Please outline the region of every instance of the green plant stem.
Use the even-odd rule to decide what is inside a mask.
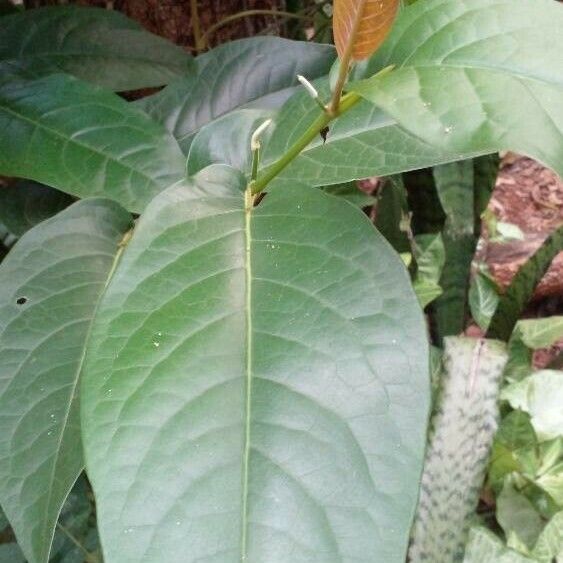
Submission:
[[[331,121],[354,106],[361,100],[360,96],[354,93],[349,93],[342,97],[336,113],[326,111],[320,114],[303,134],[288,150],[284,155],[265,170],[255,181],[251,183],[250,188],[252,194],[257,194],[261,192],[273,178],[274,178],[302,152],[321,132]]]
[[[200,52],[204,49],[206,44],[205,35],[202,35],[199,17],[198,6],[198,0],[190,0],[192,27],[195,44],[195,49],[196,53]]]
[[[344,86],[348,77],[356,36],[358,32],[367,0],[360,0],[350,33],[350,36],[344,53],[340,61],[339,73],[329,108],[330,113],[337,114],[341,100]]]
[[[268,15],[283,18],[305,20],[310,20],[313,18],[309,16],[284,11],[263,9],[251,9],[227,16],[207,29],[205,33],[201,37],[203,48],[206,47],[210,36],[214,34],[220,28],[232,22],[242,18],[260,15]]]

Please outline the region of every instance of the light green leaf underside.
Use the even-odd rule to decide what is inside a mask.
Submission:
[[[444,365],[445,369],[435,412],[432,418],[418,508],[413,528],[413,537],[409,552],[410,560],[414,563],[425,561],[455,562],[463,560],[464,548],[470,524],[470,517],[476,508],[497,423],[498,415],[497,397],[503,368],[506,361],[506,350],[503,344],[494,340],[445,337]]]
[[[186,154],[195,134],[204,125],[233,110],[246,107],[266,109],[277,109],[296,91],[297,74],[301,74],[312,80],[328,73],[336,55],[334,47],[271,37],[262,37],[234,41],[220,46],[196,58],[197,74],[176,81],[160,92],[136,103],[152,117],[164,125],[176,138]]]
[[[385,175],[457,160],[506,148],[527,152],[561,173],[562,134],[563,42],[563,7],[550,0],[431,0],[418,2],[402,11],[382,52],[370,62],[368,77],[389,64],[397,65],[397,69],[375,81],[378,90],[369,97],[382,109],[376,109],[364,101],[334,123],[325,146],[320,139],[310,145],[282,174],[282,178],[300,180],[319,185],[341,182],[374,175]],[[264,165],[270,164],[305,130],[319,112],[315,103],[304,94],[289,101],[276,121],[276,131],[266,152]],[[367,96],[368,85],[352,87]]]
[[[6,71],[0,82],[0,127],[4,133],[0,136],[0,174],[33,179],[79,197],[103,196],[113,199],[132,211],[140,212],[152,197],[184,176],[184,158],[175,140],[160,126],[116,95],[64,75],[55,75],[35,80],[26,80]]]
[[[193,58],[184,50],[160,37],[149,33],[134,21],[127,18],[118,11],[74,6],[57,6],[24,11],[2,19],[0,23],[0,63],[7,62],[14,63],[36,77],[59,72],[64,72],[116,91],[130,90],[163,85],[195,68]]]
[[[225,166],[203,170],[189,186],[169,189],[150,204],[100,305],[90,341],[82,388],[82,414],[87,468],[95,491],[102,544],[106,562],[276,562],[299,561],[403,563],[421,470],[429,393],[427,343],[422,315],[401,261],[358,209],[321,191],[289,184],[270,191],[257,208],[245,217],[243,192],[244,178]]]
[[[3,262],[0,268],[0,501],[28,559],[31,563],[47,561],[51,541],[60,509],[82,467],[77,388],[87,335],[98,299],[106,283],[118,249],[118,243],[130,225],[130,215],[113,202],[105,200],[86,200],[76,204],[26,233]]]

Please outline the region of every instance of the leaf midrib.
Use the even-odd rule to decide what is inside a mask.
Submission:
[[[251,218],[253,206],[252,196],[248,189],[245,192],[245,258],[246,266],[245,271],[246,345],[246,387],[244,452],[243,456],[242,479],[242,500],[241,523],[241,561],[246,560],[248,532],[248,499],[249,477],[250,451],[251,414],[252,400],[252,316],[251,312],[252,296],[252,274],[251,251],[252,240],[251,235]]]

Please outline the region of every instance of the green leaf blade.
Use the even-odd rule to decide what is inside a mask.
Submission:
[[[195,66],[193,58],[179,47],[145,30],[138,24],[117,11],[75,6],[57,6],[28,10],[3,18],[0,24],[0,63],[14,64],[35,78],[51,74],[64,72],[98,85],[118,91],[161,86],[180,76],[188,74]]]
[[[348,89],[368,98],[378,109],[361,102],[332,126],[325,146],[320,140],[311,144],[282,174],[281,178],[323,185],[378,175],[386,175],[460,160],[506,149],[526,153],[543,162],[562,175],[561,154],[563,150],[563,110],[560,102],[563,85],[563,74],[560,54],[563,50],[563,38],[559,31],[563,25],[563,7],[550,0],[533,1],[483,0],[474,3],[463,0],[431,0],[417,3],[401,11],[389,40],[368,66],[367,77],[389,65],[397,65],[396,69],[382,76],[350,84]],[[318,113],[313,101],[301,95],[299,100],[291,100],[276,121],[277,129],[272,142],[265,152],[264,167],[268,166],[283,153],[285,143],[302,133]]]
[[[0,266],[0,360],[1,367],[0,382],[0,501],[30,562],[47,561],[55,525],[64,500],[82,468],[77,388],[87,336],[97,301],[110,274],[120,240],[130,225],[130,215],[113,202],[101,200],[88,200],[76,204],[25,234]]]
[[[117,96],[64,75],[55,75],[36,80],[29,80],[7,73],[0,83],[0,126],[6,131],[0,138],[0,174],[33,179],[79,197],[103,196],[115,200],[132,211],[140,211],[152,197],[184,176],[184,158],[175,141],[165,130]]]
[[[470,67],[426,66],[401,68],[384,76],[354,84],[350,88],[372,102],[398,121],[399,125],[442,151],[458,152],[459,156],[483,154],[509,149],[526,154],[542,162],[557,172],[563,174],[560,155],[563,150],[563,110],[559,102],[563,88],[561,84],[520,76],[508,66],[501,71]],[[462,107],[457,104],[460,99],[465,101]]]
[[[136,103],[154,119],[165,126],[173,134],[186,154],[195,135],[204,125],[236,109],[276,109],[297,90],[297,74],[301,74],[312,80],[328,73],[336,55],[334,47],[271,37],[258,37],[228,42],[196,58],[198,74],[174,82],[160,92]]]
[[[225,561],[285,561],[290,549],[293,562],[321,558],[332,561],[403,561],[417,492],[428,403],[427,345],[423,319],[403,265],[358,209],[320,191],[290,184],[270,192],[250,214],[245,214],[242,178],[224,168],[204,169],[187,189],[170,189],[149,205],[101,304],[90,343],[83,385],[83,418],[87,464],[97,498],[102,543],[107,561],[142,560],[193,561],[215,555]]]

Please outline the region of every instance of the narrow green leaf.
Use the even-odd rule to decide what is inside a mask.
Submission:
[[[413,528],[413,536],[409,554],[412,561],[461,561],[470,524],[470,517],[476,508],[498,419],[497,399],[502,370],[506,360],[505,345],[492,340],[448,337],[445,341],[444,362],[445,371],[442,377],[442,385],[435,412],[432,418],[418,508]]]
[[[127,18],[118,11],[68,5],[27,10],[1,19],[0,25],[0,63],[8,62],[16,65],[35,77],[64,72],[104,87],[119,91],[165,85],[175,78],[186,75],[195,68],[194,60],[186,51],[162,38],[147,32],[136,22]]]
[[[549,267],[552,261],[563,248],[563,225],[549,236],[535,253],[521,266],[510,285],[501,298],[490,324],[487,335],[492,338],[497,338],[507,341],[513,330],[523,309],[531,298],[536,287]]]
[[[527,557],[505,546],[497,536],[487,529],[478,527],[479,528],[472,528],[470,532],[465,556],[463,560],[464,563],[534,563],[535,560]]]
[[[187,161],[187,173],[190,177],[211,164],[226,164],[249,175],[252,161],[250,142],[253,133],[261,124],[273,115],[272,111],[257,109],[243,109],[230,113],[211,122],[199,131],[190,146]]]
[[[259,205],[245,212],[243,177],[226,167],[212,167],[201,172],[188,186],[169,189],[150,203],[101,302],[89,344],[82,388],[82,418],[87,466],[96,497],[101,538],[106,562],[151,560],[188,562],[205,560],[242,561],[304,561],[308,560],[404,562],[418,489],[429,400],[428,347],[423,317],[403,264],[360,210],[317,189],[288,184],[269,191]]]
[[[328,73],[337,53],[333,47],[272,37],[257,37],[234,41],[220,46],[196,58],[197,72],[193,75],[177,80],[157,94],[140,100],[137,104],[155,120],[165,125],[178,141],[186,155],[194,136],[202,126],[236,109],[244,108],[277,109],[297,90],[297,73],[312,80]]]
[[[0,188],[0,220],[9,230],[12,234],[18,237],[40,222],[51,217],[71,204],[73,200],[69,195],[43,185],[29,181],[20,181],[14,184]]]
[[[23,236],[0,266],[0,502],[8,517],[27,559],[32,563],[46,562],[59,512],[82,467],[77,389],[84,353],[86,339],[97,302],[110,274],[120,241],[131,222],[131,216],[113,202],[104,200],[84,200],[32,229]]]
[[[175,140],[160,126],[116,95],[64,75],[55,75],[35,80],[27,80],[8,72],[1,74],[0,89],[0,174],[33,179],[79,197],[104,196],[115,200],[132,211],[140,212],[149,200],[165,188],[184,177],[184,158]]]
[[[468,300],[472,318],[479,326],[482,330],[486,331],[498,305],[499,299],[498,289],[495,283],[487,276],[478,271],[470,284]]]
[[[466,324],[468,313],[467,309],[470,268],[477,241],[474,235],[474,192],[474,176],[473,161],[467,160],[436,167],[432,170],[439,200],[446,216],[443,232],[443,236],[446,258],[440,281],[443,293],[433,305],[437,334],[440,340],[444,337],[462,333]]]

